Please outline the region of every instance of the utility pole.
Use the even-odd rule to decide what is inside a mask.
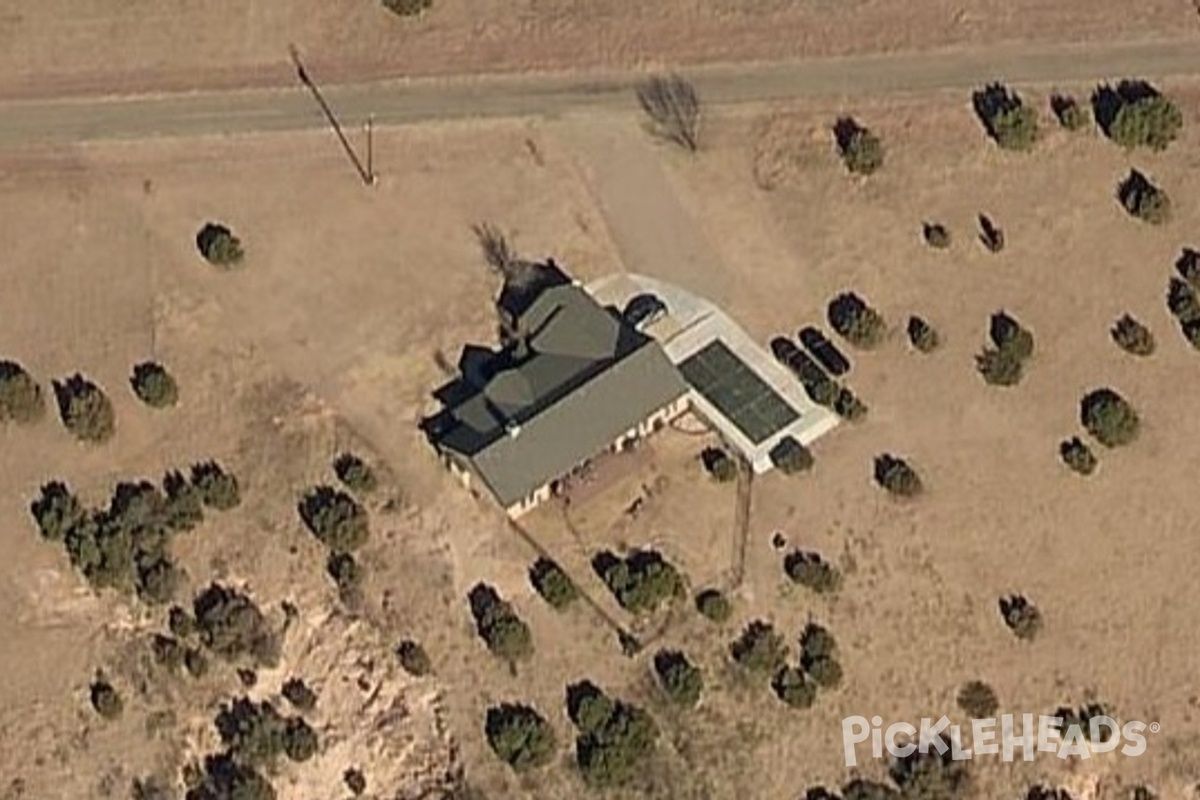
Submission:
[[[289,44],[289,52],[291,59],[297,70],[297,77],[305,87],[309,90],[336,134],[344,150],[364,183],[369,186],[375,185],[377,181],[375,174],[368,168],[364,167],[357,154],[345,135],[339,122],[317,86],[312,80],[300,59],[298,50],[294,44]],[[368,164],[372,160],[371,121],[368,120]]]

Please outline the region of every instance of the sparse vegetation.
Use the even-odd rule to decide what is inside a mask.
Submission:
[[[952,242],[952,237],[947,227],[941,223],[931,222],[924,222],[922,228],[922,232],[923,238],[927,245],[935,249],[943,250],[948,248]]]
[[[662,650],[655,655],[654,668],[662,687],[671,701],[681,706],[692,707],[698,703],[703,689],[703,677],[699,669],[689,661],[682,652],[675,650]]]
[[[541,557],[530,568],[529,575],[531,583],[540,596],[556,610],[563,610],[576,600],[579,595],[578,588],[563,569],[552,559]]]
[[[134,368],[129,382],[137,397],[147,405],[153,408],[165,408],[173,406],[178,402],[178,386],[172,375],[159,363],[147,361],[137,364]]]
[[[636,774],[639,766],[653,752],[659,733],[653,719],[642,709],[627,703],[609,698],[595,685],[585,681],[568,687],[567,694],[568,712],[579,733],[576,744],[576,759],[584,781],[591,786],[600,788],[624,785]]]
[[[884,159],[884,148],[879,137],[850,117],[843,117],[837,121],[833,130],[839,153],[846,167],[851,173],[861,175],[870,175],[882,166]]]
[[[787,475],[799,474],[810,471],[814,465],[814,461],[811,451],[798,442],[794,437],[786,436],[775,445],[770,452],[769,456],[773,465],[783,473]]]
[[[854,346],[863,349],[871,349],[882,343],[886,333],[886,325],[882,317],[860,297],[852,292],[845,292],[834,298],[829,304],[827,310],[828,321],[835,331]]]
[[[727,483],[736,480],[738,467],[737,462],[724,449],[717,447],[707,447],[701,452],[700,459],[707,473],[715,480],[720,483]]]
[[[918,474],[907,462],[900,458],[889,454],[884,454],[876,457],[874,464],[874,476],[876,483],[894,496],[907,498],[914,497],[923,491],[923,484]]]
[[[635,614],[653,613],[662,604],[683,594],[684,586],[682,576],[659,552],[647,549],[634,549],[623,559],[607,551],[598,554],[593,561],[593,567],[622,607]]]
[[[1087,108],[1082,106],[1074,97],[1056,94],[1051,97],[1050,104],[1052,110],[1061,127],[1069,131],[1080,131],[1090,123],[1090,116]]]
[[[643,110],[649,118],[655,134],[693,153],[698,149],[698,138],[700,118],[700,102],[692,83],[677,75],[652,76],[637,88],[637,98]]]
[[[784,565],[785,572],[792,581],[806,587],[819,594],[836,592],[841,583],[841,575],[838,569],[816,552],[795,550],[785,558]]]
[[[234,267],[241,263],[244,257],[244,251],[240,241],[227,226],[219,223],[209,222],[204,225],[196,235],[196,245],[202,257],[211,264],[220,268],[227,269]]]
[[[20,425],[28,425],[40,421],[45,415],[45,401],[41,388],[28,372],[17,362],[6,360],[0,360],[0,424],[10,422]]]
[[[1075,472],[1085,476],[1093,473],[1098,465],[1098,461],[1088,445],[1078,437],[1073,437],[1062,442],[1059,449],[1062,461]]]
[[[536,710],[524,704],[503,703],[488,709],[486,716],[485,731],[488,742],[494,753],[517,773],[524,773],[544,766],[552,760],[557,748],[557,742],[552,727]]]
[[[299,514],[311,533],[333,552],[351,552],[365,543],[369,535],[369,528],[366,510],[348,494],[328,486],[319,486],[310,490],[301,501],[298,507]]]
[[[999,701],[993,688],[983,681],[975,680],[967,683],[962,686],[957,696],[957,703],[970,719],[992,719],[999,708]]]
[[[266,666],[277,664],[279,644],[261,611],[249,597],[233,588],[214,583],[194,598],[193,613],[201,642],[212,652],[225,660],[234,661],[245,658]]]
[[[1091,435],[1104,446],[1112,448],[1130,444],[1137,438],[1140,426],[1139,417],[1130,404],[1115,391],[1107,387],[1091,391],[1082,399],[1080,409],[1081,422]]]
[[[231,510],[239,505],[241,501],[239,484],[235,476],[213,460],[194,464],[191,469],[191,483],[199,494],[203,505],[221,511]]]
[[[932,352],[940,346],[940,337],[937,331],[925,320],[917,316],[910,316],[906,328],[907,334],[911,345],[919,352],[927,354]]]
[[[468,597],[478,634],[493,654],[511,664],[527,659],[532,656],[533,650],[532,634],[528,626],[516,613],[511,604],[501,598],[494,588],[480,582],[471,590]]]
[[[80,374],[76,373],[65,380],[52,382],[61,420],[65,428],[82,442],[93,444],[103,443],[112,437],[115,430],[115,415],[111,402],[107,396],[97,385]]]
[[[338,479],[351,491],[358,494],[368,494],[377,488],[378,482],[374,472],[370,466],[359,457],[351,453],[343,453],[336,458],[333,466]]]
[[[1150,224],[1158,225],[1167,222],[1171,215],[1171,202],[1167,193],[1152,183],[1146,175],[1135,169],[1131,169],[1129,175],[1118,185],[1117,198],[1123,207],[1130,215]]]
[[[1020,639],[1032,639],[1040,632],[1042,625],[1042,616],[1038,608],[1023,595],[1012,595],[1001,599],[999,604],[1001,613],[1007,627]]]
[[[1123,351],[1138,356],[1148,356],[1154,353],[1156,343],[1151,330],[1127,313],[1117,320],[1110,332],[1113,340]]]
[[[1023,103],[1019,95],[999,83],[992,83],[973,94],[973,106],[988,134],[1002,149],[1023,151],[1032,148],[1038,137],[1038,124],[1036,111]]]
[[[695,600],[696,609],[703,616],[711,621],[719,624],[728,621],[732,615],[732,605],[728,598],[719,589],[709,588],[697,593]]]
[[[1126,148],[1145,147],[1157,151],[1165,150],[1177,137],[1182,127],[1183,118],[1179,109],[1147,82],[1139,80],[1123,80],[1114,88],[1108,85],[1099,86],[1093,95],[1093,104],[1096,118],[1105,134],[1115,143]]]
[[[753,674],[768,676],[776,674],[785,664],[787,657],[787,647],[783,638],[770,623],[760,620],[754,620],[748,625],[730,647],[731,655],[735,662]]]

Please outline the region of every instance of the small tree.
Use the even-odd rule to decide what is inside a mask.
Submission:
[[[894,496],[906,498],[914,497],[923,491],[923,484],[917,472],[904,460],[889,454],[883,454],[875,458],[874,465],[874,475],[876,483]]]
[[[1185,280],[1173,277],[1170,280],[1166,299],[1168,308],[1172,315],[1183,325],[1200,319],[1200,300],[1197,296],[1197,291]]]
[[[191,469],[191,482],[200,495],[203,505],[222,511],[230,510],[240,505],[240,489],[236,477],[213,460],[194,464]]]
[[[682,576],[658,551],[647,549],[634,549],[624,559],[606,551],[599,554],[593,559],[593,568],[625,610],[635,614],[654,613],[662,604],[682,595],[684,588]]]
[[[1031,333],[1020,325],[1015,318],[1003,311],[997,311],[990,319],[989,336],[994,347],[984,349],[976,358],[977,369],[988,385],[1001,386],[1013,386],[1019,383],[1024,373],[1024,364],[1032,355],[1034,348],[1034,341]]]
[[[820,553],[796,550],[785,557],[784,566],[785,572],[792,581],[806,587],[819,594],[836,592],[841,582],[841,575],[835,566],[824,560]]]
[[[51,481],[41,487],[39,497],[31,503],[30,510],[43,538],[53,541],[63,541],[69,532],[84,522],[88,516],[87,511],[66,485],[59,481]]]
[[[0,423],[11,422],[22,425],[33,424],[45,416],[45,401],[40,386],[18,362],[3,360],[0,364]]]
[[[196,597],[193,603],[193,613],[202,643],[215,654],[229,661],[251,656],[258,664],[273,665],[278,659],[278,643],[261,611],[248,596],[232,588],[213,583]]]
[[[876,171],[884,163],[884,150],[880,138],[849,116],[838,119],[833,130],[839,153],[847,169],[853,174],[868,175]]]
[[[1178,135],[1183,123],[1182,115],[1178,108],[1149,83],[1139,80],[1123,80],[1114,88],[1108,85],[1099,86],[1093,95],[1096,118],[1105,134],[1114,142],[1125,148],[1146,147],[1156,151],[1164,150]]]
[[[511,604],[501,598],[494,588],[480,582],[469,593],[468,598],[478,634],[492,653],[511,664],[531,657],[533,653],[533,641],[529,627],[517,615]]]
[[[915,316],[910,316],[906,327],[907,335],[912,346],[919,352],[926,354],[930,353],[937,349],[940,344],[940,336],[932,326],[922,318]]]
[[[835,331],[856,347],[863,349],[871,349],[881,344],[886,333],[886,325],[882,317],[860,297],[852,292],[845,292],[835,297],[829,304],[827,310],[828,321]]]
[[[770,451],[769,455],[772,465],[788,476],[810,471],[815,463],[811,452],[792,436],[786,436],[777,443]]]
[[[1118,186],[1117,197],[1123,207],[1130,215],[1150,224],[1158,225],[1167,222],[1171,215],[1171,206],[1170,199],[1166,192],[1153,184],[1147,176],[1135,169],[1131,169],[1130,173]]]
[[[1111,448],[1129,444],[1137,438],[1140,425],[1140,420],[1130,404],[1112,389],[1102,388],[1088,393],[1082,400],[1080,408],[1081,422],[1091,435],[1104,445]]]
[[[165,475],[163,481],[163,492],[166,499],[164,513],[165,517],[164,522],[170,530],[182,532],[192,530],[203,521],[203,494],[177,470],[172,470]]]
[[[350,491],[360,494],[371,493],[377,486],[377,479],[372,468],[359,457],[351,453],[342,453],[334,462],[334,469],[338,478]]]
[[[1000,611],[1006,625],[1019,639],[1028,640],[1034,638],[1042,628],[1042,618],[1039,609],[1023,595],[1012,595],[999,601]]]
[[[774,675],[785,663],[787,656],[787,647],[782,636],[778,634],[771,624],[761,620],[755,620],[748,624],[739,637],[731,645],[730,652],[735,662],[750,672],[757,675]]]
[[[1138,356],[1148,356],[1154,353],[1155,347],[1155,340],[1150,329],[1127,313],[1117,320],[1110,332],[1113,340],[1123,351]]]
[[[130,384],[137,397],[150,407],[163,408],[174,406],[178,400],[178,387],[175,380],[163,366],[155,362],[144,362],[136,365],[130,379]]]
[[[281,687],[281,694],[293,707],[302,712],[311,712],[316,706],[319,697],[301,678],[291,677]]]
[[[96,444],[105,442],[113,435],[115,428],[115,414],[110,401],[104,392],[93,382],[77,373],[63,381],[55,381],[53,385],[62,423],[81,442]]]
[[[637,88],[638,101],[650,120],[654,131],[657,135],[693,153],[697,150],[700,115],[700,105],[698,97],[692,84],[678,75],[652,76]]]
[[[220,268],[229,269],[241,263],[244,257],[244,252],[240,241],[226,225],[210,222],[202,227],[196,237],[196,246],[202,256],[211,264]]]
[[[957,696],[957,702],[960,708],[972,719],[992,719],[999,707],[999,702],[996,694],[990,685],[978,680],[974,680],[963,685]]]
[[[1073,437],[1061,442],[1059,450],[1062,461],[1075,472],[1085,476],[1093,473],[1098,465],[1098,461],[1086,443],[1078,437]]]
[[[784,666],[777,670],[773,677],[771,686],[777,697],[790,707],[798,709],[806,709],[811,707],[815,701],[818,687],[805,673],[802,669],[790,666]]]
[[[93,708],[101,717],[110,720],[120,717],[125,706],[120,695],[110,682],[102,678],[98,678],[90,685],[90,701]]]
[[[537,592],[556,610],[563,610],[577,599],[579,595],[578,588],[563,569],[552,559],[541,557],[533,564],[529,571],[529,575],[531,583]]]
[[[732,615],[732,605],[729,600],[719,589],[709,588],[697,593],[695,600],[696,609],[703,616],[711,621],[719,624],[728,621]]]
[[[400,643],[396,651],[397,657],[403,669],[409,674],[415,677],[422,677],[428,675],[432,672],[432,662],[422,645],[416,641],[409,638]]]
[[[808,677],[820,688],[832,691],[840,687],[843,680],[844,673],[839,661],[833,657],[823,656],[804,660],[803,668]]]
[[[703,689],[703,677],[699,669],[690,662],[682,652],[674,650],[662,650],[655,655],[654,662],[655,671],[662,686],[671,701],[681,706],[692,707],[698,703]]]
[[[1190,247],[1185,247],[1176,261],[1175,266],[1177,273],[1194,290],[1200,289],[1200,252]]]
[[[388,10],[401,17],[410,18],[423,16],[433,5],[433,0],[382,0],[382,5]]]
[[[231,753],[225,752],[206,757],[203,771],[199,776],[197,783],[187,794],[186,800],[276,800],[276,794],[268,779],[252,766],[238,762]]]
[[[1009,150],[1029,150],[1038,139],[1037,111],[1025,105],[1019,96],[1000,83],[991,83],[973,94],[973,106],[988,134],[1001,148]]]
[[[952,242],[952,237],[947,227],[941,223],[931,222],[924,222],[922,228],[922,232],[923,238],[927,245],[935,249],[943,250],[948,248]]]
[[[1062,128],[1072,132],[1081,130],[1087,126],[1090,121],[1090,116],[1086,108],[1080,105],[1074,97],[1056,94],[1050,98],[1051,109]]]
[[[333,552],[350,552],[365,543],[369,535],[367,512],[348,494],[328,486],[319,486],[310,490],[304,497],[298,507],[299,514],[311,533]]]
[[[643,710],[635,706],[608,698],[598,687],[586,680],[567,688],[568,713],[580,732],[576,742],[576,760],[585,783],[596,788],[612,787],[626,783],[637,774],[642,763],[652,752],[659,734],[653,719]]]
[[[700,453],[700,459],[707,473],[715,480],[720,483],[726,483],[734,481],[737,476],[737,463],[724,449],[717,447],[707,447]]]
[[[545,766],[553,759],[557,746],[556,738],[550,724],[535,710],[529,706],[511,703],[504,703],[488,708],[485,725],[486,737],[494,753],[518,774]]]

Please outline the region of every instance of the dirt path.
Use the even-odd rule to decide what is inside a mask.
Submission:
[[[1200,74],[1200,48],[1191,40],[1173,42],[1009,47],[985,50],[808,60],[783,63],[706,66],[689,71],[702,98],[710,104],[771,101],[810,95],[916,92],[971,87],[992,79],[1018,83],[1075,83],[1134,76],[1155,79],[1167,76]],[[61,143],[102,139],[227,134],[319,128],[325,124],[321,111],[298,83],[291,89],[178,94],[114,99],[81,99],[0,103],[0,146]],[[540,115],[553,116],[577,110],[633,108],[632,89],[641,73],[625,72],[578,76],[546,75],[360,84],[327,89],[326,97],[347,126],[356,128],[372,113],[380,125],[406,124],[435,119]],[[320,84],[319,70],[312,77]]]

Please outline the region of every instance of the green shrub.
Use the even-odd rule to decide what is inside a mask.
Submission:
[[[281,694],[293,707],[302,712],[310,712],[316,707],[318,696],[301,678],[291,677],[281,686]]]
[[[676,704],[687,707],[693,707],[698,703],[703,689],[703,677],[699,669],[690,662],[682,652],[673,650],[662,650],[655,655],[654,662],[655,671],[664,690],[671,701]]]
[[[716,447],[707,447],[701,452],[700,459],[707,473],[717,482],[726,483],[736,480],[738,468],[736,461],[723,449]]]
[[[882,343],[886,333],[886,325],[882,317],[860,297],[852,292],[845,292],[835,297],[829,304],[827,310],[828,321],[835,331],[854,346],[863,349],[871,349]]]
[[[507,601],[502,600],[494,588],[481,583],[472,589],[468,597],[478,634],[493,654],[510,663],[527,659],[533,655],[533,642],[530,629]]]
[[[111,438],[115,430],[115,415],[110,400],[96,384],[77,373],[63,381],[52,382],[62,423],[80,441],[95,444],[102,443]]]
[[[1147,82],[1138,80],[1123,80],[1115,88],[1105,85],[1098,88],[1093,96],[1097,119],[1106,135],[1115,143],[1125,148],[1146,147],[1156,151],[1165,150],[1177,137],[1183,123],[1183,117],[1178,108]]]
[[[884,149],[878,136],[860,125],[853,118],[845,117],[838,120],[834,127],[835,138],[841,158],[849,171],[854,174],[865,175],[871,174],[881,167],[884,161]]]
[[[382,0],[383,6],[394,13],[402,17],[417,17],[422,15],[431,8],[433,4],[433,0]]]
[[[362,771],[356,768],[349,768],[343,772],[343,781],[353,796],[356,797],[362,796],[366,791],[367,787],[367,782],[365,776]]]
[[[135,365],[130,381],[131,386],[137,397],[152,408],[163,408],[174,406],[178,400],[178,387],[176,381],[162,365],[155,362],[145,362]]]
[[[1023,595],[1012,595],[1000,600],[1000,610],[1006,625],[1019,639],[1033,639],[1040,631],[1042,626],[1042,618],[1039,609]]]
[[[796,550],[789,554],[784,561],[785,572],[792,581],[808,588],[819,594],[836,592],[840,587],[841,575],[835,566],[824,560],[820,553]]]
[[[312,534],[327,547],[335,552],[348,552],[358,548],[365,543],[369,535],[367,511],[348,494],[328,486],[320,486],[312,489],[307,493],[298,506],[300,516]]]
[[[28,372],[17,362],[0,359],[0,423],[11,422],[23,425],[32,424],[42,419],[45,414],[45,401],[41,388]]]
[[[1090,121],[1090,116],[1086,108],[1080,105],[1075,98],[1057,94],[1051,97],[1051,108],[1061,127],[1069,131],[1077,131],[1086,127]]]
[[[111,720],[120,717],[124,708],[124,704],[120,695],[110,682],[103,679],[98,679],[90,685],[90,701],[93,708],[101,717]]]
[[[1081,422],[1091,435],[1107,447],[1111,448],[1129,444],[1137,438],[1140,422],[1138,416],[1131,406],[1117,392],[1107,388],[1090,391],[1082,400],[1080,408]]]
[[[1200,251],[1185,246],[1175,264],[1176,270],[1180,277],[1194,290],[1200,288]]]
[[[940,223],[932,222],[924,222],[922,232],[923,238],[927,245],[935,249],[943,250],[948,248],[952,242],[952,237],[947,227]]]
[[[989,330],[989,337],[998,350],[1009,352],[1017,358],[1023,360],[1030,358],[1034,350],[1034,342],[1032,334],[1026,329],[1013,317],[1004,311],[998,311],[990,317]]]
[[[1129,175],[1118,185],[1117,198],[1127,213],[1147,223],[1156,225],[1166,223],[1171,217],[1171,203],[1167,193],[1152,183],[1148,177],[1136,169],[1131,169]]]
[[[1169,282],[1167,297],[1167,306],[1172,315],[1181,323],[1185,324],[1200,319],[1200,300],[1195,289],[1185,280],[1178,278],[1172,277]]]
[[[540,596],[556,610],[564,609],[576,600],[579,595],[577,587],[564,570],[556,562],[548,558],[544,557],[538,559],[529,570],[529,575],[531,583]]]
[[[250,766],[270,768],[282,754],[294,762],[308,761],[316,752],[319,744],[315,731],[300,717],[284,717],[268,702],[257,703],[243,697],[222,706],[215,721],[218,732],[229,753],[236,762]]]
[[[1004,311],[999,311],[991,316],[989,326],[989,337],[995,348],[987,348],[978,355],[976,359],[978,370],[988,384],[998,386],[1012,386],[1018,384],[1024,372],[1024,363],[1033,355],[1034,343],[1032,334],[1013,317]]]
[[[421,644],[414,640],[408,639],[401,642],[396,651],[397,657],[403,669],[409,674],[415,677],[421,677],[432,673],[432,663],[427,653]]]
[[[841,393],[839,385],[822,372],[819,378],[814,376],[803,384],[806,393],[815,404],[832,410],[839,398]]]
[[[939,752],[936,744],[931,743],[927,749],[919,749],[905,757],[896,759],[889,770],[892,780],[899,786],[899,798],[923,798],[949,800],[973,795],[970,785],[970,773],[965,760],[955,760],[950,746],[951,742],[944,736],[940,736],[945,752]]]
[[[851,422],[858,422],[864,419],[868,412],[868,407],[846,387],[841,387],[833,403],[833,410],[841,417]]]
[[[792,436],[784,436],[771,450],[769,454],[772,465],[788,476],[810,471],[815,463],[811,451]]]
[[[805,673],[802,669],[790,666],[784,666],[777,670],[772,680],[772,688],[777,697],[790,707],[798,709],[808,709],[814,704],[817,693],[817,686]]]
[[[239,485],[235,476],[228,472],[215,461],[196,463],[191,469],[191,482],[198,492],[204,505],[222,511],[230,510],[238,506],[241,502]]]
[[[1000,349],[986,348],[976,356],[976,368],[988,385],[1007,387],[1017,385],[1023,376],[1024,370],[1024,360],[1017,357],[1013,352]]]
[[[165,474],[163,481],[163,492],[166,498],[164,514],[166,526],[173,531],[182,532],[192,530],[203,521],[203,501],[200,491],[193,485],[176,469]]]
[[[1001,148],[1009,150],[1029,150],[1038,139],[1038,124],[1036,111],[1025,105],[1019,96],[1000,83],[993,83],[973,93],[973,106],[988,134]]]
[[[681,595],[684,590],[683,580],[677,570],[655,550],[634,549],[626,558],[620,558],[609,552],[599,553],[592,563],[596,571],[622,607],[633,614],[653,613],[663,603]]]
[[[230,753],[221,753],[206,758],[203,772],[199,775],[197,784],[187,792],[186,800],[276,800],[276,793],[268,780],[254,767],[237,762]]]
[[[917,351],[927,354],[937,349],[940,343],[940,338],[938,333],[930,324],[920,317],[910,316],[906,328],[908,337],[911,344]]]
[[[903,459],[887,454],[877,456],[874,462],[874,476],[877,483],[891,494],[900,497],[913,497],[923,492],[923,484],[917,472]]]
[[[837,659],[827,656],[822,656],[808,659],[802,665],[807,676],[820,688],[833,691],[840,687],[844,674],[840,663]]]
[[[30,510],[43,538],[52,541],[63,541],[69,532],[83,523],[88,519],[88,513],[76,497],[62,481],[51,481],[41,487],[39,497],[31,503]]]
[[[771,624],[760,620],[755,620],[748,624],[739,637],[731,645],[730,652],[735,662],[752,673],[760,675],[774,675],[785,663],[787,656],[787,647],[782,636],[778,634]]]
[[[1181,323],[1180,328],[1184,337],[1194,349],[1200,349],[1200,319],[1196,319]]]
[[[343,552],[331,552],[326,563],[327,574],[332,578],[338,590],[340,600],[346,605],[352,607],[356,607],[362,602],[362,585],[365,579],[363,569],[351,554]]]
[[[278,643],[261,611],[248,596],[232,588],[213,583],[196,597],[193,603],[193,613],[202,643],[217,656],[230,661],[248,657],[263,665],[272,665],[278,661]]]
[[[643,710],[633,705],[607,698],[599,689],[588,681],[568,687],[568,712],[580,733],[576,742],[576,759],[584,781],[590,786],[600,788],[619,786],[626,783],[637,774],[642,763],[653,751],[659,734],[653,719]]]
[[[1072,437],[1071,439],[1065,440],[1060,444],[1060,456],[1064,464],[1077,473],[1087,476],[1093,473],[1098,465],[1098,461],[1087,444],[1078,437]]]
[[[1128,313],[1117,320],[1110,332],[1113,340],[1125,352],[1138,356],[1148,356],[1154,353],[1155,347],[1155,340],[1151,331]]]
[[[485,731],[488,742],[494,753],[517,773],[522,773],[545,766],[552,760],[557,749],[557,742],[552,727],[537,711],[527,705],[503,703],[488,709],[486,716]]]
[[[202,227],[196,237],[196,246],[202,256],[211,264],[218,267],[228,269],[241,263],[244,257],[244,251],[240,241],[229,228],[222,224],[209,222]]]
[[[814,622],[809,622],[801,634],[801,663],[814,659],[836,656],[837,652],[836,640],[830,631],[825,627]]]
[[[371,467],[356,455],[349,453],[343,453],[337,457],[334,463],[334,470],[339,480],[349,489],[353,492],[361,494],[370,493],[377,488],[377,479]]]
[[[711,621],[719,624],[728,621],[732,615],[732,605],[728,598],[719,590],[714,588],[709,588],[698,593],[695,598],[696,609],[702,615]]]
[[[999,707],[999,703],[996,693],[989,684],[976,680],[964,684],[957,695],[957,702],[960,708],[972,719],[993,719]]]

